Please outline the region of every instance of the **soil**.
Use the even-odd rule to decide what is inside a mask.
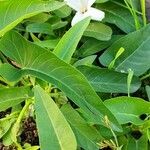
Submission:
[[[23,122],[23,125],[22,130],[23,130],[20,136],[21,140],[21,144],[24,145],[26,143],[28,143],[32,145],[33,146],[35,145],[39,145],[39,139],[36,125],[35,121],[33,117],[28,117],[30,118],[26,118]],[[8,146],[3,145],[2,141],[0,141],[0,150],[17,150],[17,148],[16,147],[12,145]],[[0,118],[6,117],[4,116],[10,112],[11,111],[7,110],[6,111],[0,112]]]
[[[11,113],[11,109],[10,108],[5,111],[1,111],[0,114],[0,119],[5,117],[6,115]]]
[[[17,150],[15,146],[12,145],[8,146],[4,146],[0,141],[0,150]]]
[[[21,135],[20,134],[22,146],[23,145],[26,143],[28,143],[32,145],[32,146],[35,145],[39,145],[39,139],[37,130],[36,123],[33,117],[28,117],[30,118],[25,119],[23,123],[23,131]]]

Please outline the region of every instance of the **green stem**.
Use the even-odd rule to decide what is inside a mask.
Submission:
[[[114,132],[111,127],[110,129],[111,131],[115,141],[117,147],[119,147],[119,145],[116,134]]]
[[[130,0],[130,2],[133,13],[134,21],[135,19],[136,30],[140,29],[140,23],[137,15],[135,9],[133,5],[132,0]]]
[[[141,78],[140,80],[143,80],[150,77],[150,73],[142,77]]]
[[[124,0],[124,1],[128,8],[134,19],[135,25],[136,30],[140,29],[140,25],[138,17],[136,13],[136,9],[135,11],[133,4],[131,0],[130,1],[131,7],[126,0]]]
[[[27,100],[25,105],[20,113],[18,118],[16,122],[17,123],[21,124],[20,123],[25,113],[29,107],[29,106],[32,102],[34,100]]]
[[[20,128],[20,124],[22,120],[22,118],[23,118],[25,113],[28,109],[31,103],[33,103],[33,100],[29,99],[31,100],[26,100],[25,106],[24,106],[19,115],[13,127],[12,128],[12,138],[13,142],[17,144],[18,146],[17,139],[17,135]]]
[[[128,9],[128,7],[124,5],[119,2],[111,0],[110,0],[111,2],[125,8]],[[136,10],[135,11],[136,13],[140,15],[142,15],[142,13]]]
[[[141,9],[142,11],[143,23],[145,27],[147,23],[146,14],[146,10],[145,5],[146,7],[145,0],[140,0],[141,4]]]

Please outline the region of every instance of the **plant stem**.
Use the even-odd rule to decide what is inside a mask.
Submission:
[[[119,2],[111,0],[110,0],[111,2],[125,8],[128,9],[128,7]],[[135,11],[136,13],[140,15],[142,15],[142,13],[136,10]]]
[[[138,16],[137,17],[136,11],[131,0],[130,0],[130,5],[128,3],[126,0],[124,0],[125,4],[126,4],[131,14],[131,13],[134,19],[134,22],[135,22],[135,27],[137,31],[138,29],[140,29],[140,23],[139,22]],[[131,5],[131,6],[130,6]]]
[[[146,14],[146,7],[145,9],[146,5],[145,0],[140,0],[141,4],[141,9],[142,11],[143,23],[145,27],[147,23]]]
[[[28,109],[30,105],[33,101],[34,100],[29,99],[31,100],[26,100],[25,106],[24,106],[19,115],[13,127],[12,128],[12,138],[13,142],[17,144],[18,146],[17,139],[17,135],[20,128],[20,124],[23,117],[25,113]]]
[[[142,77],[141,76],[141,80],[143,80],[149,77],[150,77],[150,73],[146,75]]]

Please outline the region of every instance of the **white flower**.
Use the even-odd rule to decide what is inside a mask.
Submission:
[[[97,9],[91,7],[92,5],[96,0],[65,0],[65,1],[67,4],[69,6],[75,10],[77,11],[73,19],[71,24],[72,26],[78,22],[86,18],[87,17],[91,17],[92,20],[100,21],[105,17],[105,13],[104,12]]]

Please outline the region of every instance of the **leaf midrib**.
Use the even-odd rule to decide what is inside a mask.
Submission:
[[[55,131],[55,124],[53,122],[51,117],[50,116],[45,103],[43,102],[45,101],[42,101],[43,105],[44,106],[50,120],[54,130],[59,144],[61,149],[64,150],[62,144],[60,140],[59,142],[59,137],[57,131],[56,129]],[[42,98],[40,99],[43,99],[41,93],[40,95],[39,91],[36,92],[38,92],[40,97]]]
[[[141,51],[140,47],[141,48],[149,39],[150,41],[150,36],[145,40],[137,47],[135,51],[133,51],[133,53],[127,57],[120,63],[119,64],[115,69],[119,69],[119,67],[123,65],[126,61],[136,53],[138,52],[136,51]]]

